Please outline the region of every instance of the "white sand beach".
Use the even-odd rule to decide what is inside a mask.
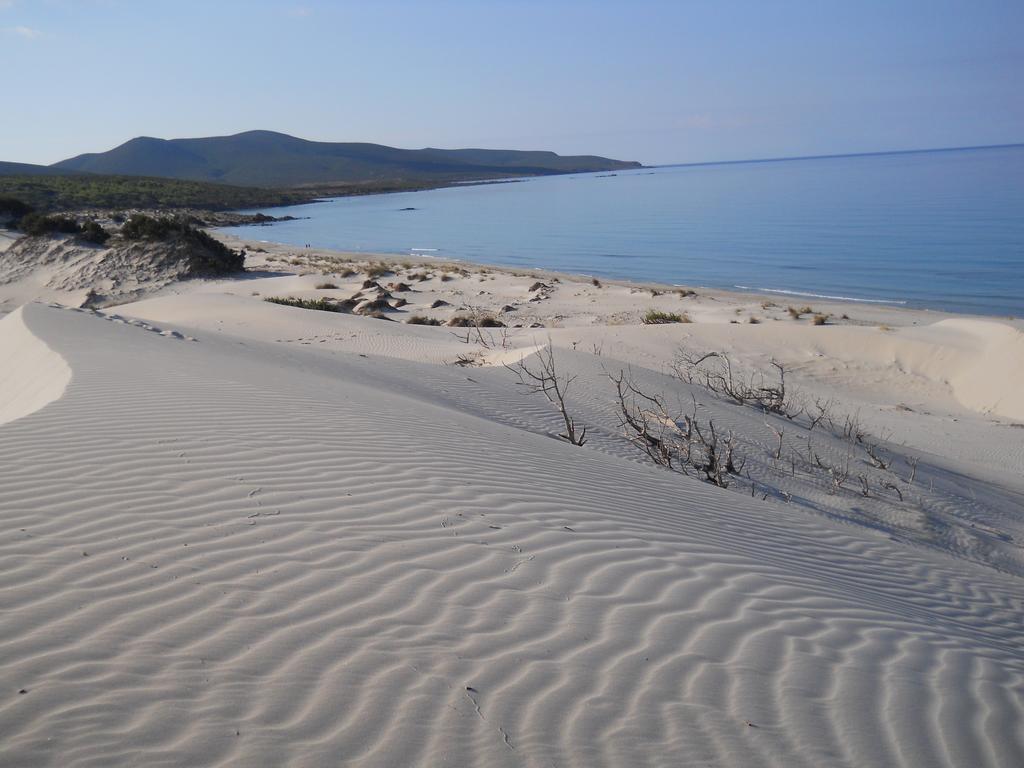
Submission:
[[[161,283],[133,302],[91,311],[37,273],[1,285],[0,350],[0,543],[0,764],[15,766],[906,766],[1018,766],[1024,754],[1024,323],[818,300],[796,319],[786,298],[640,285],[570,276],[359,256],[247,242],[249,275],[239,279]],[[616,375],[666,404],[673,436],[687,417],[733,436],[742,463],[724,488],[656,464],[628,436],[616,398]],[[792,417],[729,400],[677,375],[680,353],[727,353],[743,379],[783,364],[788,396],[803,409]],[[566,410],[587,432],[583,446],[558,437],[566,427],[555,405],[521,385],[509,365],[535,369],[549,352],[566,380]],[[266,297],[344,300],[386,297],[386,319],[273,304]],[[506,327],[470,328],[408,324],[412,316],[447,322],[455,316],[497,317]],[[679,314],[691,322],[644,325],[648,310]]]

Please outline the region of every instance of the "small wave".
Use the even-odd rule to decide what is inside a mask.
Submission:
[[[409,250],[413,252],[436,252],[440,250],[436,248],[410,248]]]
[[[895,305],[906,305],[908,301],[902,300],[893,300],[873,299],[850,297],[838,295],[830,295],[790,290],[755,287],[740,285],[734,285],[735,288],[760,292],[804,297],[846,301],[862,303],[890,304]]]

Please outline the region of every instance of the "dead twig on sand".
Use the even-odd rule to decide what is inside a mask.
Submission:
[[[648,394],[638,388],[626,371],[620,370],[618,375],[607,374],[615,385],[621,426],[629,440],[642,449],[654,462],[671,470],[688,475],[692,471],[707,482],[723,488],[729,487],[731,477],[742,474],[744,464],[736,462],[736,442],[734,434],[722,435],[710,418],[704,425],[698,420],[696,400],[692,398],[693,406],[690,414],[674,415],[669,412],[661,396]]]
[[[566,431],[558,436],[577,446],[582,446],[586,441],[587,428],[578,429],[576,421],[569,415],[565,400],[566,394],[576,376],[562,376],[557,371],[553,349],[550,340],[544,350],[537,353],[538,365],[531,368],[523,358],[513,365],[505,364],[506,368],[516,374],[520,383],[528,388],[531,392],[543,394],[558,410],[563,420]]]

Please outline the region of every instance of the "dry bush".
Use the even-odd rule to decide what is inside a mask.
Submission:
[[[329,282],[323,282],[321,283],[317,283],[314,287],[318,290],[334,290],[339,287],[333,283]]]
[[[507,326],[488,312],[479,307],[470,306],[465,308],[469,314],[453,316],[447,323],[449,327],[465,329],[463,333],[453,332],[456,337],[465,344],[476,343],[488,349],[498,345],[493,333],[486,329],[501,329],[500,344],[502,348],[509,348],[509,340]]]
[[[826,461],[819,456],[813,449],[808,440],[808,454],[814,465],[826,472],[830,480],[830,487],[829,491],[830,495],[834,495],[840,491],[850,476],[850,463],[852,459],[852,452],[846,454],[840,463],[835,463]]]
[[[648,325],[683,323],[689,323],[692,321],[686,313],[677,313],[665,312],[651,309],[642,317],[642,323]]]
[[[770,378],[760,371],[752,371],[745,376],[734,368],[731,358],[724,352],[709,352],[701,354],[693,354],[680,349],[672,366],[677,377],[690,384],[698,384],[718,395],[723,396],[738,404],[756,407],[768,412],[792,418],[800,412],[787,398],[784,365],[774,360],[770,362],[776,374]]]
[[[697,416],[697,405],[695,399],[690,414],[670,412],[662,395],[647,394],[638,388],[626,371],[620,370],[619,375],[609,377],[615,385],[620,424],[627,438],[647,454],[654,462],[671,470],[686,475],[694,474],[707,482],[723,488],[729,487],[732,478],[742,473],[742,466],[735,465],[736,441],[733,434],[723,435],[716,429],[713,419],[701,424]]]
[[[826,324],[830,315],[826,314],[819,313],[814,315],[812,320],[812,324],[816,326],[822,326]]]
[[[264,301],[271,303],[287,306],[304,309],[333,312],[342,312],[345,310],[338,303],[322,298],[312,299],[308,299],[289,297],[265,297]]]
[[[894,459],[870,438],[857,413],[836,416],[832,399],[817,399],[806,408],[792,406],[784,365],[772,361],[773,373],[739,373],[727,355],[716,352],[697,356],[681,353],[675,365],[677,378],[737,404],[758,408],[764,412],[764,425],[774,436],[767,444],[752,437],[723,432],[710,417],[702,417],[695,395],[689,394],[692,405],[672,407],[664,394],[643,391],[625,370],[609,377],[615,386],[617,413],[625,436],[655,463],[682,474],[690,475],[722,487],[737,486],[744,467],[753,467],[758,479],[746,474],[751,494],[766,500],[770,494],[790,503],[795,495],[787,483],[798,482],[797,475],[823,488],[828,495],[854,494],[884,500],[886,504],[903,504],[907,489],[915,483],[917,458],[904,458],[906,469],[897,474]],[[811,443],[815,428],[825,432],[820,448]],[[780,416],[792,421],[791,427]]]
[[[578,430],[575,420],[569,415],[565,401],[566,393],[576,377],[560,375],[557,370],[553,349],[549,339],[548,345],[541,351],[536,354],[538,364],[532,367],[524,359],[513,365],[505,364],[506,368],[516,374],[520,383],[534,393],[541,393],[556,407],[563,420],[565,431],[557,436],[575,445],[582,446],[586,441],[587,427]]]
[[[373,300],[369,300],[363,303],[355,309],[355,313],[363,315],[377,317],[385,312],[392,311],[393,307],[384,298],[378,298]]]
[[[388,276],[393,274],[392,269],[387,265],[380,263],[375,263],[367,266],[364,270],[368,277],[372,279]]]
[[[447,324],[449,327],[470,328],[500,328],[505,327],[505,324],[492,316],[487,315],[475,316],[456,316],[451,318]]]

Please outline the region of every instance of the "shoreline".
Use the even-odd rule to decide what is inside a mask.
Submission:
[[[327,254],[344,258],[396,262],[419,260],[426,266],[434,262],[460,264],[468,268],[500,270],[506,272],[535,272],[565,277],[596,278],[604,282],[668,290],[688,288],[711,292],[759,297],[765,300],[783,301],[797,304],[809,302],[848,305],[855,307],[878,307],[925,313],[931,316],[963,317],[1018,322],[1024,320],[1024,315],[972,312],[913,305],[911,299],[880,299],[865,297],[849,297],[783,288],[749,287],[739,285],[719,286],[696,283],[672,283],[656,280],[647,280],[625,277],[610,277],[584,272],[570,272],[544,267],[518,266],[497,262],[489,263],[450,257],[431,257],[416,253],[353,251],[315,246],[307,247],[266,239],[257,239],[223,231],[228,228],[247,227],[273,227],[276,223],[310,217],[282,217],[275,220],[245,222],[235,225],[207,227],[209,233],[228,242],[248,243],[260,247],[271,246],[275,249],[292,249],[300,254],[307,253]]]
[[[291,259],[324,258],[347,262],[378,262],[392,265],[410,263],[427,268],[438,268],[444,265],[456,265],[468,270],[497,272],[507,275],[528,274],[539,279],[556,278],[571,283],[589,283],[596,279],[604,285],[624,287],[636,291],[659,291],[669,294],[683,290],[693,290],[706,297],[732,302],[736,305],[775,303],[781,306],[815,304],[812,309],[822,308],[841,320],[843,315],[850,315],[846,324],[858,324],[853,315],[863,316],[859,324],[909,325],[957,318],[1000,321],[1024,329],[1024,319],[1013,316],[978,314],[909,306],[892,301],[821,296],[765,289],[725,288],[696,284],[680,284],[622,278],[608,278],[586,273],[576,273],[541,267],[517,267],[505,264],[492,264],[459,259],[424,256],[420,254],[350,251],[316,247],[306,248],[269,240],[245,238],[211,228],[210,233],[231,247],[244,249],[250,254],[259,253],[261,249],[271,256],[286,256]]]
[[[265,267],[270,261],[278,271],[295,273],[295,267],[330,269],[342,264],[375,263],[394,265],[416,265],[429,270],[453,267],[478,273],[503,275],[507,277],[526,276],[539,280],[556,280],[572,285],[599,284],[626,290],[632,298],[629,302],[618,301],[609,311],[596,313],[589,324],[594,325],[610,319],[613,323],[628,322],[629,310],[633,310],[634,320],[641,307],[660,309],[666,296],[688,294],[689,304],[668,307],[691,312],[694,323],[756,324],[768,316],[776,316],[792,307],[807,316],[823,314],[828,316],[827,325],[868,325],[897,327],[929,324],[948,319],[962,319],[996,322],[1024,331],[1024,319],[1015,316],[962,312],[907,306],[890,301],[814,295],[804,292],[734,287],[728,288],[696,284],[677,284],[625,278],[606,278],[582,272],[576,273],[541,267],[520,267],[430,256],[424,254],[348,251],[314,247],[305,248],[263,239],[227,234],[215,227],[205,227],[206,231],[230,247],[245,250],[249,256],[246,269]],[[18,239],[18,234],[0,227],[0,255]],[[60,300],[62,291],[39,286],[38,300]],[[0,286],[0,306],[25,294]],[[646,302],[637,295],[644,292],[651,294]],[[268,222],[252,226],[272,226]],[[156,295],[166,289],[149,292]]]

